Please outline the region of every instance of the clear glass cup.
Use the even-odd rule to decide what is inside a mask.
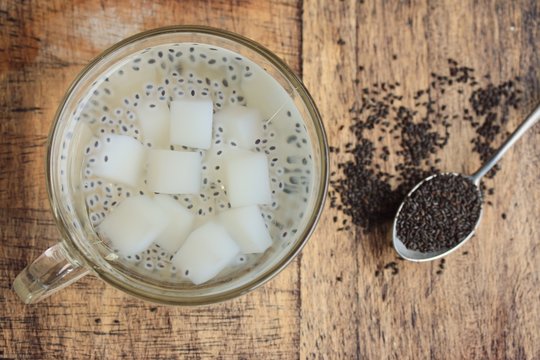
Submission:
[[[47,187],[52,210],[62,237],[61,241],[47,250],[17,276],[12,287],[24,303],[34,303],[89,274],[97,276],[113,286],[129,294],[152,302],[176,305],[199,305],[219,302],[242,295],[260,286],[284,269],[300,251],[314,230],[323,208],[328,184],[328,148],[325,133],[320,115],[310,95],[300,80],[286,64],[274,54],[256,42],[231,32],[202,26],[172,26],[147,31],[123,40],[105,51],[84,68],[71,85],[58,108],[48,140],[47,163]],[[81,169],[75,165],[77,156],[64,156],[62,150],[75,145],[78,139],[77,124],[73,116],[90,89],[106,70],[119,63],[129,55],[147,48],[163,44],[180,42],[203,43],[229,49],[253,61],[267,71],[290,94],[304,121],[311,141],[314,167],[313,181],[305,216],[293,240],[287,245],[262,258],[257,265],[231,277],[198,286],[179,286],[173,282],[157,281],[125,268],[104,248],[89,221],[82,194],[80,180],[74,174]],[[61,181],[61,175],[68,178],[67,183]]]

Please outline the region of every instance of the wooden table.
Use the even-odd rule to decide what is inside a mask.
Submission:
[[[102,50],[126,36],[146,29],[173,24],[204,24],[232,30],[260,42],[282,57],[302,78],[313,95],[326,123],[330,144],[337,146],[353,139],[347,132],[337,132],[338,124],[349,124],[349,110],[363,84],[400,81],[406,95],[429,84],[430,72],[443,68],[449,56],[482,72],[491,72],[494,82],[520,75],[525,88],[523,105],[510,120],[506,129],[513,129],[540,98],[540,8],[537,0],[509,1],[223,1],[190,1],[178,2],[148,1],[4,1],[0,1],[0,237],[0,358],[40,359],[45,358],[130,358],[214,358],[439,359],[540,359],[540,189],[540,126],[529,132],[502,161],[502,170],[491,183],[496,189],[477,236],[465,247],[468,257],[459,252],[448,257],[442,275],[439,263],[415,264],[398,261],[399,277],[384,270],[376,277],[376,270],[397,259],[383,229],[366,235],[358,229],[338,232],[332,219],[336,211],[327,207],[316,233],[300,256],[274,280],[247,296],[219,305],[196,308],[175,308],[150,304],[131,298],[90,276],[37,305],[24,307],[9,288],[14,278],[25,265],[58,240],[45,189],[44,166],[45,142],[54,112],[65,89],[82,67]],[[442,164],[447,170],[472,171],[480,162],[469,155],[458,140],[448,146]],[[456,97],[453,107],[463,106]],[[341,158],[333,156],[333,167]]]

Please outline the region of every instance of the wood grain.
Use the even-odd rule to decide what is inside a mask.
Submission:
[[[317,230],[300,257],[279,276],[260,289],[237,300],[213,306],[185,309],[153,305],[135,300],[90,276],[35,306],[23,306],[9,288],[15,276],[26,264],[58,240],[45,189],[44,168],[45,142],[55,109],[70,81],[90,59],[115,42],[138,31],[171,24],[204,24],[239,32],[272,49],[303,77],[323,116],[331,145],[338,146],[354,139],[346,132],[337,132],[338,126],[350,124],[349,108],[358,98],[361,87],[377,82],[400,82],[406,102],[416,90],[429,86],[431,72],[444,70],[449,56],[483,74],[490,73],[494,83],[519,75],[525,88],[524,103],[506,125],[511,131],[540,99],[540,9],[537,1],[349,1],[181,1],[30,1],[0,0],[0,287],[0,355],[1,359],[96,358],[257,358],[392,359],[540,359],[540,223],[537,218],[540,213],[540,128],[532,129],[502,161],[502,170],[490,184],[495,188],[477,236],[462,251],[447,257],[443,274],[438,274],[440,263],[414,264],[397,261],[389,242],[388,227],[381,227],[366,235],[357,229],[338,232],[332,216],[342,216],[328,206]],[[456,124],[441,164],[444,169],[470,172],[480,164],[460,139],[471,136],[471,127]],[[398,262],[399,274],[383,269],[380,276],[374,274],[392,260]],[[447,103],[448,108],[461,109],[463,100],[456,96]],[[333,155],[332,167],[344,159]]]

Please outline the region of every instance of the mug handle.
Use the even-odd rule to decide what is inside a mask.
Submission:
[[[13,284],[13,289],[24,303],[29,304],[35,303],[47,297],[57,291],[73,283],[89,273],[91,271],[80,262],[72,257],[66,247],[64,242],[61,242],[48,249],[29,265],[20,273],[16,277]]]

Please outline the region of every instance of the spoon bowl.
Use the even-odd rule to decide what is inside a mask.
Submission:
[[[421,181],[409,192],[399,208],[394,219],[392,229],[392,239],[394,248],[401,258],[415,262],[422,262],[435,260],[443,257],[458,249],[468,241],[475,233],[483,214],[483,199],[481,190],[479,186],[479,181],[475,182],[473,178],[469,176],[457,173],[440,173],[429,176]],[[397,224],[405,201],[409,198],[421,187],[426,183],[442,175],[462,176],[469,179],[475,186],[479,196],[481,203],[480,211],[473,229],[469,234],[458,242],[455,246],[435,251],[425,252],[409,249],[405,245],[401,240],[397,234]]]
[[[408,194],[400,206],[394,219],[392,231],[393,245],[397,253],[404,259],[416,262],[421,262],[435,260],[451,253],[456,250],[469,240],[474,234],[478,226],[483,213],[483,209],[482,194],[480,188],[480,181],[483,176],[491,170],[502,157],[515,143],[522,135],[540,120],[540,106],[537,106],[492,156],[485,164],[472,175],[469,176],[456,173],[447,173],[437,174],[427,177],[415,186]],[[403,207],[407,199],[415,192],[427,182],[443,174],[457,176],[462,176],[469,179],[475,186],[479,196],[480,202],[480,211],[474,227],[469,234],[464,237],[452,247],[430,252],[421,252],[407,248],[397,235],[397,225],[402,213]]]

